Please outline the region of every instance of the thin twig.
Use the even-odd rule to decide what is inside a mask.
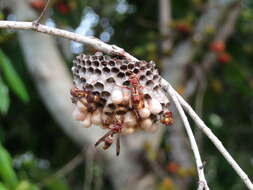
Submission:
[[[81,164],[84,159],[84,157],[83,152],[81,152],[77,155],[71,160],[62,168],[58,171],[56,172],[55,176],[60,177],[64,176],[71,172],[74,169],[80,164]]]
[[[240,177],[246,185],[250,190],[253,190],[253,185],[252,183],[245,172],[244,172],[236,162],[225,148],[222,143],[213,133],[199,117],[194,111],[188,103],[175,91],[167,81],[163,79],[162,82],[162,86],[165,92],[171,91],[172,93],[176,95],[180,103],[186,111],[191,117],[199,128],[200,129],[206,134],[211,141],[216,147],[228,162]]]
[[[194,74],[188,81],[186,85],[186,88],[184,97],[188,98],[188,97],[192,96],[198,86],[198,82],[201,81],[199,82],[206,80],[206,77],[210,71],[215,65],[216,58],[216,54],[214,52],[208,51],[203,58],[201,62],[198,66],[194,68]],[[214,38],[213,41],[222,41],[225,43],[232,33],[233,33],[236,22],[240,14],[241,6],[241,0],[237,0],[236,3],[230,8],[228,13],[224,22],[217,32],[217,33]]]
[[[183,122],[186,132],[187,132],[191,147],[194,154],[195,159],[199,178],[199,185],[198,190],[203,190],[205,187],[205,190],[209,190],[209,188],[206,181],[203,168],[204,170],[203,164],[201,160],[201,158],[196,141],[195,140],[193,133],[190,126],[189,122],[181,105],[179,102],[177,95],[174,92],[171,86],[169,86],[168,91],[176,107]]]
[[[195,105],[195,110],[197,114],[201,117],[202,117],[203,113],[203,108],[204,98],[207,87],[207,83],[206,78],[203,78],[203,80],[199,81],[199,88],[197,90]],[[199,130],[197,130],[194,135],[195,135],[197,143],[198,143],[199,150],[201,151],[203,146],[203,133]]]
[[[136,58],[129,54],[121,48],[115,45],[109,45],[103,42],[97,38],[93,37],[82,36],[82,35],[71,32],[68,31],[55,28],[40,24],[36,26],[31,22],[26,22],[6,21],[0,21],[0,28],[12,29],[27,30],[33,30],[37,32],[43,33],[60,37],[64,38],[78,42],[83,43],[92,47],[97,50],[101,51],[110,55],[117,55],[122,56],[129,60],[135,61],[139,61]]]
[[[38,185],[40,187],[42,187],[49,183],[56,178],[62,177],[65,176],[72,171],[80,164],[83,162],[84,158],[84,149],[79,153],[66,164],[61,168],[53,174],[47,177],[41,181]]]
[[[43,10],[38,18],[34,21],[33,20],[33,24],[38,25],[39,25],[42,19],[46,13],[48,9],[50,2],[50,0],[47,0],[47,2]]]
[[[199,51],[207,40],[209,35],[206,31],[207,28],[211,28],[216,29],[221,18],[228,8],[232,3],[232,1],[228,1],[224,2],[220,0],[209,0],[205,3],[207,4],[207,8],[197,21],[193,30],[193,34],[188,38],[179,43],[174,47],[173,52],[171,56],[167,58],[167,67],[163,68],[165,79],[170,80],[173,84],[177,84],[182,82],[182,76],[184,76],[185,66],[192,62],[192,60]]]
[[[172,46],[171,29],[171,1],[169,0],[159,0],[159,25],[160,35],[162,36],[161,45],[161,50],[162,56],[163,58],[165,53],[166,54],[171,50]]]
[[[208,79],[204,78],[203,79],[202,81],[199,81],[200,85],[199,83],[199,88],[197,90],[196,98],[195,102],[195,106],[196,114],[197,112],[199,116],[202,117],[203,111],[203,106],[204,98],[207,87],[207,82],[206,80]]]
[[[93,144],[92,146],[89,147],[86,153],[86,159],[84,169],[85,170],[85,174],[84,181],[83,190],[87,190],[91,189],[91,185],[94,177],[93,168],[94,165],[93,165],[95,153]]]

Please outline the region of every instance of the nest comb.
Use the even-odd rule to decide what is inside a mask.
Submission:
[[[90,127],[93,125],[97,125],[105,129],[112,129],[112,125],[115,125],[115,121],[123,126],[122,127],[121,134],[130,134],[140,130],[152,132],[156,131],[160,126],[159,122],[170,125],[171,121],[169,109],[170,102],[163,92],[160,84],[161,78],[155,66],[154,62],[137,61],[137,62],[127,60],[120,57],[104,55],[100,52],[95,53],[97,54],[91,55],[80,54],[73,61],[73,65],[72,70],[74,79],[73,81],[75,91],[80,93],[77,96],[72,90],[72,102],[77,105],[73,114],[75,119],[80,120],[82,127]],[[133,98],[139,98],[142,103],[140,107],[133,103]],[[138,80],[138,88],[133,89],[132,77]],[[133,97],[136,93],[138,97]]]

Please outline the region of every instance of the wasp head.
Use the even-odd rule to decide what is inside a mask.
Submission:
[[[131,75],[129,78],[130,82],[133,87],[135,87],[139,86],[139,80],[137,76],[135,75]]]
[[[86,97],[87,93],[87,92],[83,90],[79,90],[79,89],[75,87],[70,90],[70,94],[74,97],[79,98]]]

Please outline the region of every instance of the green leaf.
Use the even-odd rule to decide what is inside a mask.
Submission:
[[[0,20],[4,20],[4,15],[2,11],[0,11]]]
[[[11,189],[15,189],[16,186],[18,182],[17,177],[14,170],[13,170],[12,166],[12,162],[10,154],[7,151],[0,143],[0,177],[7,187]]]
[[[11,62],[5,54],[0,50],[0,67],[2,68],[4,76],[7,82],[10,87],[22,101],[27,102],[29,101],[29,96],[25,87],[21,79],[15,70],[11,63]]]
[[[37,185],[31,184],[29,190],[39,190],[39,187]]]
[[[0,182],[0,190],[8,190],[8,189],[4,184]]]
[[[0,77],[0,98],[1,96],[0,101],[0,111],[2,114],[6,114],[8,111],[10,103],[9,92],[8,88],[4,83]]]
[[[30,183],[29,181],[21,181],[16,188],[16,190],[39,190],[38,186],[35,185]]]
[[[49,181],[51,182],[47,184],[47,188],[51,190],[60,190],[58,189],[63,190],[68,190],[70,189],[64,180],[60,178],[54,178]]]

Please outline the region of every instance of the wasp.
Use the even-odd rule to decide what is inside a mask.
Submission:
[[[99,102],[100,98],[98,95],[91,94],[93,93],[91,91],[81,90],[75,87],[71,89],[70,92],[70,93],[72,96],[80,99],[81,98],[86,98],[88,102],[95,102],[95,103]]]
[[[113,143],[113,139],[114,135],[117,135],[116,140],[116,155],[118,156],[120,153],[120,137],[121,131],[123,127],[122,122],[117,121],[119,120],[115,120],[114,119],[113,124],[110,128],[110,130],[95,143],[95,146],[97,146],[101,143],[104,143],[103,149],[105,150],[109,148]]]
[[[129,76],[129,80],[132,87],[131,89],[130,87],[131,93],[131,98],[133,106],[139,109],[144,107],[144,96],[141,90],[141,89],[145,88],[144,87],[140,85],[139,78],[138,79],[137,75],[133,74]]]
[[[72,89],[71,87],[70,94],[74,97],[79,98],[86,97],[88,93],[86,92],[88,91],[77,89],[79,88],[74,87]]]
[[[83,90],[78,89],[78,88],[75,87],[70,90],[70,93],[73,97],[78,99],[82,104],[88,108],[91,112],[94,111],[95,107],[95,103],[98,103],[100,101],[100,97],[98,95],[94,95],[91,91]],[[83,99],[84,98],[86,99]]]
[[[161,123],[167,126],[169,126],[173,124],[174,122],[174,121],[173,117],[172,112],[168,111],[169,112],[165,112],[163,116],[163,119],[160,120]]]
[[[134,108],[135,113],[138,118],[140,117],[137,111],[138,110],[144,108],[144,95],[142,91],[140,90],[144,88],[140,83],[139,78],[136,74],[132,74],[129,76],[129,80],[131,87],[127,87],[125,85],[124,88],[126,88],[130,90],[131,92],[130,107],[133,108]]]

